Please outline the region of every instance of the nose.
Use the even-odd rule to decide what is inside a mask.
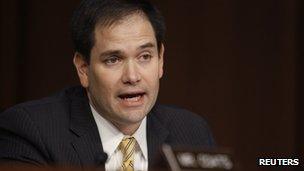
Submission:
[[[125,64],[123,73],[122,80],[124,84],[135,85],[141,80],[141,77],[137,67],[136,64],[135,65],[131,60],[126,63]]]

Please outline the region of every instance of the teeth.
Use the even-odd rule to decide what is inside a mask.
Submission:
[[[138,101],[141,97],[142,96],[134,96],[136,97],[126,98],[122,99],[127,101],[131,102],[135,102]]]

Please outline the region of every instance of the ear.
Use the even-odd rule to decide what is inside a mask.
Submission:
[[[86,60],[80,53],[76,52],[75,52],[73,60],[74,65],[76,68],[78,76],[80,80],[81,85],[85,88],[87,88],[89,85],[89,79],[88,75],[89,69],[89,65]]]
[[[164,45],[162,42],[159,52],[159,65],[158,63],[159,69],[158,68],[159,72],[158,70],[159,73],[159,77],[160,79],[163,75],[163,71],[164,59],[164,52],[165,50]]]

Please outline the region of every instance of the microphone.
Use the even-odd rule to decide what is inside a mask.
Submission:
[[[103,152],[99,153],[98,153],[95,158],[95,160],[97,164],[98,167],[103,166],[104,166],[108,158],[108,157],[107,153]]]

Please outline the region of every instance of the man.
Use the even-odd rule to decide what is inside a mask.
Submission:
[[[66,89],[57,95],[39,100],[18,105],[6,111],[0,115],[0,161],[19,162],[40,165],[79,165],[83,166],[94,165],[104,162],[106,170],[146,170],[159,164],[159,150],[162,144],[185,146],[204,146],[209,147],[213,145],[213,139],[205,122],[201,117],[183,109],[159,105],[155,104],[159,88],[159,80],[163,74],[164,43],[164,25],[161,15],[150,3],[142,0],[84,0],[74,14],[72,21],[72,34],[75,47],[75,53],[73,61],[77,71],[82,87],[74,87]]]

